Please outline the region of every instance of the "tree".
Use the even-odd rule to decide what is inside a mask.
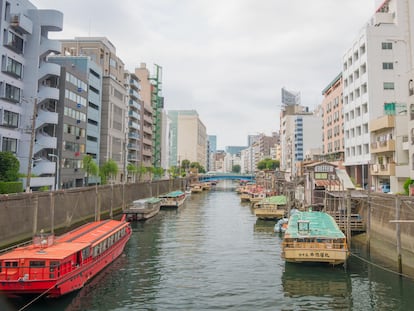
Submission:
[[[197,168],[199,174],[200,173],[204,173],[206,172],[204,167],[197,162],[193,162],[190,164],[190,168]]]
[[[10,152],[0,152],[0,181],[9,182],[15,181],[17,180],[19,176],[19,172],[20,164],[18,160],[14,154]]]
[[[133,179],[134,182],[135,180],[135,176],[138,170],[138,168],[134,165],[132,163],[128,163],[127,168],[128,176],[127,175],[126,178],[126,182],[128,179],[129,174],[130,175],[132,175]]]
[[[139,182],[142,181],[142,176],[146,174],[147,170],[146,167],[141,164],[137,169],[138,176],[138,180]]]
[[[116,162],[112,159],[109,159],[108,161],[104,163],[101,169],[102,175],[103,175],[105,179],[105,183],[107,180],[109,176],[112,181],[118,172],[118,166]]]
[[[404,191],[404,193],[405,195],[409,195],[409,191],[410,185],[414,183],[414,180],[410,179],[412,178],[407,178],[403,185]]]
[[[241,166],[238,164],[234,165],[232,167],[232,172],[235,173],[240,173],[241,169]]]
[[[181,163],[181,168],[185,171],[187,171],[190,167],[190,161],[188,159],[184,159]]]
[[[257,167],[257,169],[262,170],[275,170],[275,169],[280,167],[280,164],[279,160],[273,160],[269,158],[266,158],[258,162]]]
[[[161,167],[157,167],[155,168],[154,169],[154,176],[157,178],[159,178],[163,176],[164,174],[164,169]]]
[[[152,181],[153,175],[155,171],[155,168],[153,166],[150,166],[146,167],[146,172],[149,173],[149,181]]]
[[[88,185],[89,185],[89,177],[90,175],[94,176],[98,176],[99,169],[98,166],[91,155],[85,155],[83,158],[82,163],[83,161],[83,168],[86,174],[86,179],[85,184]]]

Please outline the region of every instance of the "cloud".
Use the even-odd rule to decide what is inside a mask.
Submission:
[[[71,38],[75,36],[105,36],[117,47],[117,53],[123,60],[127,69],[132,70],[144,61],[150,69],[153,63],[163,66],[163,91],[166,109],[196,109],[209,134],[217,134],[219,148],[229,145],[246,145],[248,134],[263,132],[268,135],[279,129],[280,90],[283,86],[301,93],[303,104],[313,108],[322,101],[321,92],[341,70],[342,56],[358,33],[374,12],[374,1],[346,0],[295,0],[285,1],[263,0],[124,0],[120,1],[108,0],[68,1],[36,0],[34,4],[41,8],[56,9],[64,12],[64,31],[53,35],[57,38]]]

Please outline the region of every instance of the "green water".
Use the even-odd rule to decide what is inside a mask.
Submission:
[[[192,195],[181,209],[162,211],[154,218],[144,223],[133,223],[133,235],[128,243],[123,256],[101,273],[80,291],[58,299],[37,301],[25,310],[242,310],[414,310],[414,281],[400,278],[390,273],[368,265],[355,257],[351,257],[348,269],[326,266],[305,266],[285,263],[280,256],[282,238],[273,232],[273,222],[257,221],[249,205],[241,204],[237,194],[219,183],[216,190]],[[9,301],[2,299],[0,303],[0,310],[19,310],[27,301],[20,300]]]

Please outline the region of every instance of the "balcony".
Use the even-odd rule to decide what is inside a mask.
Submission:
[[[60,76],[60,71],[61,67],[57,64],[47,62],[43,62],[40,66],[39,68],[38,75],[38,80],[42,80],[47,77],[50,76]]]
[[[10,27],[14,29],[16,31],[22,34],[32,34],[33,28],[33,24],[31,20],[27,17],[21,13],[15,14],[12,13],[11,16],[10,23]]]
[[[370,121],[370,132],[374,132],[376,131],[395,127],[395,116],[389,115],[387,115]]]
[[[142,151],[142,155],[145,156],[151,157],[152,155],[152,149],[150,148],[144,148]]]
[[[393,24],[394,22],[393,14],[392,13],[382,12],[377,12],[373,17],[373,22],[374,26],[378,26],[382,24]]]
[[[371,167],[371,175],[382,176],[395,176],[395,163],[381,164],[376,163],[378,164],[373,164]]]
[[[40,46],[40,53],[39,53],[41,57],[49,54],[52,52],[59,54],[61,49],[61,44],[59,41],[55,40],[51,40],[46,38],[42,38]]]
[[[130,99],[129,101],[129,105],[130,107],[134,107],[135,109],[140,110],[141,107],[140,106],[137,102],[137,101]]]
[[[149,134],[151,134],[152,136],[153,130],[152,132],[152,127],[150,126],[143,126],[143,132]]]
[[[50,10],[42,9],[36,11],[37,15],[38,15],[38,19],[41,23],[42,30],[51,31],[62,31],[63,27],[63,13],[59,11],[55,10]]]
[[[391,152],[395,151],[395,140],[391,139],[392,140],[380,141],[371,143],[371,153],[376,153]]]
[[[150,146],[152,146],[152,140],[147,138],[143,138],[142,143],[143,141],[143,144]]]
[[[152,124],[153,123],[153,119],[152,116],[146,115],[144,115],[144,121]]]
[[[137,122],[129,121],[128,124],[129,127],[134,129],[138,129],[140,128],[138,123]]]
[[[140,99],[140,94],[139,96],[138,92],[133,89],[130,89],[129,93],[131,97],[136,97],[134,98]]]
[[[131,132],[129,133],[128,134],[128,138],[133,139],[137,139],[137,141],[140,137],[138,133],[135,133]]]
[[[36,135],[36,137],[34,147],[34,154],[42,150],[47,148],[50,149],[56,149],[57,145],[57,139],[58,138],[47,135],[43,132]]]
[[[52,162],[48,160],[44,159],[42,159],[42,160],[34,162],[34,166],[32,170],[33,174],[37,175],[39,176],[44,174],[53,175],[56,173],[56,162]]]
[[[137,119],[135,120],[140,120],[140,117],[138,113],[134,111],[129,111],[128,114],[129,117],[132,118]]]
[[[38,97],[39,99],[39,104],[42,100],[46,99],[50,99],[59,100],[59,89],[58,89],[54,87],[45,86],[41,86],[39,89]]]
[[[139,150],[139,148],[138,144],[132,143],[128,143],[127,147],[129,148],[127,149],[135,150]]]
[[[36,128],[38,128],[45,124],[58,124],[58,113],[48,111],[41,109],[39,110],[38,111],[38,116],[36,120]]]

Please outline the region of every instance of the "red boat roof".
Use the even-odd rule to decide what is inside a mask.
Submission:
[[[90,245],[94,245],[109,235],[115,232],[120,228],[124,226],[128,226],[128,223],[122,221],[112,220],[106,220],[98,222],[93,222],[89,223],[55,239],[54,243],[50,246],[44,247],[37,246],[32,244],[27,246],[16,248],[9,252],[0,255],[0,260],[9,259],[45,259],[58,260],[66,258],[72,254],[81,250]]]

